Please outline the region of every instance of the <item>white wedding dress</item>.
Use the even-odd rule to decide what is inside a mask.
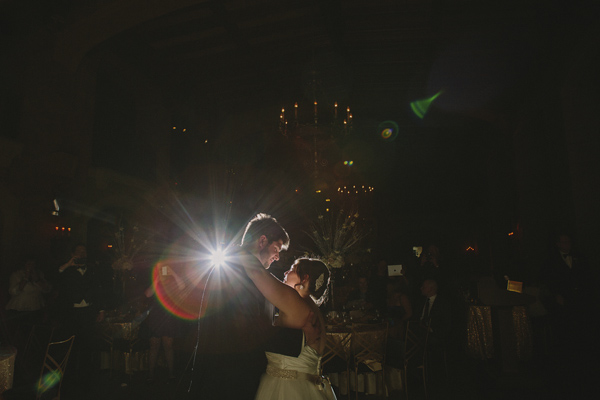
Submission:
[[[262,377],[255,400],[303,400],[310,399],[337,400],[329,381],[318,376],[321,358],[317,351],[310,347],[303,344],[300,355],[296,357],[286,356],[281,354],[266,352],[268,362],[267,371]]]

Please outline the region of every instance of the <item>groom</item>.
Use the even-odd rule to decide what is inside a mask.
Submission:
[[[199,353],[196,358],[193,369],[193,380],[190,392],[193,399],[212,399],[253,400],[259,384],[262,373],[266,370],[266,357],[264,352],[267,345],[277,342],[275,335],[278,328],[273,327],[272,322],[273,317],[270,305],[254,285],[236,258],[250,253],[266,268],[270,268],[271,263],[279,259],[279,253],[287,249],[290,241],[287,232],[274,218],[266,214],[258,214],[248,223],[238,252],[227,265],[213,270],[206,286],[199,332]],[[295,330],[295,334],[282,336],[291,337],[276,351],[291,356],[298,356],[301,350],[302,336],[303,330],[309,344],[320,337],[320,331],[313,325],[317,320],[312,314],[302,330]]]

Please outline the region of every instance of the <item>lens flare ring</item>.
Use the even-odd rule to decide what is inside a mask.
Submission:
[[[380,123],[378,129],[379,135],[382,140],[387,142],[395,140],[398,135],[399,131],[399,127],[397,123],[391,120],[387,120]]]

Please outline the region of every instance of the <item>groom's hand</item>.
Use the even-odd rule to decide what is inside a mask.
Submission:
[[[321,328],[318,323],[318,317],[315,313],[311,311],[302,329],[304,333],[307,345],[313,348],[318,349],[320,343],[321,337]]]

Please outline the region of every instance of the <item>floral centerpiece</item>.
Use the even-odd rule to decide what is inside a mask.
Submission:
[[[352,252],[356,250],[355,246],[365,238],[369,233],[360,223],[358,211],[349,213],[341,209],[334,217],[332,214],[320,215],[317,217],[316,221],[311,224],[308,234],[314,242],[322,256],[322,261],[325,262],[330,269],[341,269],[345,264],[345,257]]]
[[[136,240],[136,235],[139,231],[138,227],[134,225],[127,237],[125,229],[122,224],[119,224],[119,228],[115,233],[115,245],[114,243],[115,256],[112,265],[113,270],[118,271],[130,271],[133,267],[133,261],[137,253],[147,244],[147,240]]]
[[[333,294],[334,270],[340,271],[346,264],[348,257],[359,250],[357,245],[370,233],[360,221],[358,212],[347,212],[342,209],[336,214],[319,215],[317,218],[310,226],[309,236],[315,244],[320,254],[320,258],[332,272],[331,289]],[[332,308],[335,308],[334,301],[334,297],[332,294]]]
[[[133,225],[128,229],[120,222],[114,236],[113,248],[114,252],[111,265],[113,270],[113,290],[115,294],[119,293],[123,297],[128,291],[129,285],[135,285],[136,277],[132,270],[133,270],[136,261],[136,257],[142,249],[146,247],[148,243],[148,238],[143,235],[140,235],[140,231],[137,225]]]

